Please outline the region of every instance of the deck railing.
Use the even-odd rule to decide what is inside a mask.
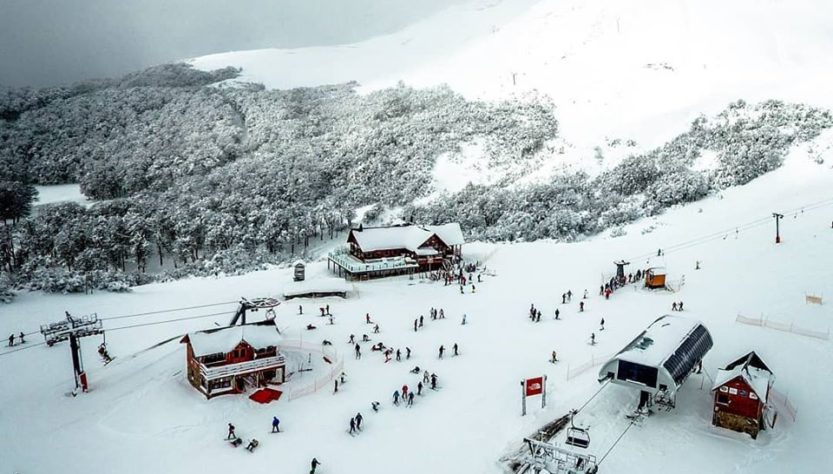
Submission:
[[[271,368],[275,368],[285,364],[285,358],[282,354],[275,356],[262,358],[240,363],[230,364],[217,367],[208,367],[204,364],[200,364],[200,371],[206,381],[208,381],[233,375],[239,375],[247,373]]]

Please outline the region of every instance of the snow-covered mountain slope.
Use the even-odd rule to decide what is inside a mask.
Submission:
[[[278,308],[278,321],[287,336],[317,343],[328,338],[344,356],[348,381],[335,396],[329,388],[297,400],[258,405],[239,395],[205,401],[185,380],[185,348],[176,342],[143,350],[185,332],[227,324],[235,303],[105,322],[108,346],[117,360],[103,368],[95,353],[96,337],[85,340],[85,362],[93,390],[74,398],[63,396],[73,386],[67,344],[11,351],[0,347],[0,368],[5,386],[0,392],[0,457],[4,470],[32,474],[61,472],[186,473],[198,468],[208,474],[235,471],[305,472],[313,455],[324,463],[322,473],[500,473],[497,459],[540,426],[585,403],[599,388],[594,367],[576,374],[577,369],[620,349],[674,302],[685,301],[685,315],[704,321],[716,343],[703,364],[708,374],[747,351],[756,350],[777,375],[775,387],[799,410],[795,421],[783,411],[776,427],[755,440],[711,427],[711,397],[708,378],[696,374],[682,387],[676,410],[658,413],[630,430],[603,461],[601,472],[733,472],[744,473],[823,472],[827,463],[833,407],[824,402],[833,368],[831,341],[737,323],[738,314],[826,333],[832,325],[830,267],[833,245],[833,168],[808,161],[805,150],[796,150],[781,168],[742,187],[625,227],[622,237],[599,236],[580,243],[468,244],[463,250],[467,258],[483,260],[490,272],[474,293],[460,294],[457,287],[404,278],[356,283],[352,298],[289,302]],[[105,317],[234,301],[241,297],[277,295],[292,278],[290,269],[276,269],[237,277],[194,279],[138,287],[130,294],[58,295],[22,294],[14,304],[0,308],[0,334],[36,331],[39,325],[62,318],[65,309],[76,315],[93,312]],[[578,422],[591,425],[591,453],[601,458],[627,425],[625,417],[637,404],[637,392],[609,385],[581,413]],[[631,269],[664,263],[678,292],[650,292],[629,285],[604,301],[595,290],[616,259],[631,259]],[[408,372],[415,364],[440,376],[441,390],[420,396],[413,408],[391,405],[390,395],[403,384],[416,385],[418,378]],[[366,333],[392,347],[413,349],[412,360],[386,363],[364,343],[364,358],[355,361],[346,338]],[[529,416],[520,417],[519,379],[544,374],[549,376],[547,409],[531,398]],[[257,438],[262,444],[253,454],[229,447],[224,440],[226,423],[233,422],[244,439]],[[430,322],[416,334],[411,323],[431,307],[443,308],[449,318]],[[355,438],[346,434],[348,419],[359,411],[365,416],[364,431]],[[114,331],[118,327],[213,313],[212,317]],[[783,211],[782,244],[774,245],[772,211]],[[462,356],[437,360],[437,347],[460,343]],[[327,303],[337,318],[332,327],[313,313]],[[532,302],[545,313],[541,323],[531,323],[525,315]],[[381,325],[381,334],[372,334],[363,319],[367,312]],[[271,416],[280,416],[284,433],[269,435]],[[310,263],[307,276],[327,274],[324,262]],[[804,304],[807,293],[824,296],[822,307]],[[571,304],[560,305],[560,294],[571,289],[576,296]],[[586,311],[579,314],[576,301],[587,287]],[[558,350],[560,364],[547,363],[551,350]],[[383,403],[379,414],[369,410],[374,399]],[[320,326],[315,332],[302,330],[309,322]],[[664,258],[651,257],[659,247],[666,250]],[[560,308],[561,321],[552,320],[554,309]],[[595,330],[598,345],[586,344]],[[305,316],[297,315],[297,304],[305,305]],[[605,318],[605,331],[598,332],[599,319]],[[321,374],[304,374],[301,383]]]
[[[416,87],[446,83],[456,90],[473,97],[494,99],[522,95],[535,89],[551,96],[557,106],[562,132],[566,139],[584,149],[601,144],[605,138],[632,138],[646,146],[656,146],[684,128],[696,115],[715,113],[732,100],[741,98],[752,101],[774,98],[830,107],[833,103],[825,87],[833,75],[833,31],[829,27],[833,3],[815,0],[741,0],[729,3],[717,0],[477,0],[446,10],[390,35],[344,46],[290,50],[273,49],[219,54],[192,60],[198,68],[209,69],[231,65],[243,67],[243,79],[265,83],[268,87],[283,88],[357,80],[366,90],[389,86],[401,80]]]

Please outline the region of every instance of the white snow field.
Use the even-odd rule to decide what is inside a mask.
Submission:
[[[751,102],[769,99],[806,102],[818,106],[833,106],[833,97],[826,92],[833,70],[833,30],[829,27],[833,12],[833,3],[816,0],[739,0],[731,2],[716,0],[474,0],[448,8],[392,34],[352,44],[300,49],[269,49],[224,53],[192,59],[194,66],[206,70],[232,65],[243,68],[242,80],[260,82],[273,89],[357,81],[364,91],[393,86],[399,81],[418,87],[445,84],[469,97],[491,100],[525,96],[534,91],[548,95],[555,103],[562,136],[573,146],[566,151],[589,159],[593,146],[604,145],[605,138],[635,139],[643,147],[657,146],[685,128],[695,116],[715,113],[739,97]]]
[[[738,315],[761,318],[827,334],[833,321],[831,269],[833,258],[833,168],[811,162],[803,150],[796,150],[781,169],[717,196],[627,226],[623,237],[600,236],[578,243],[466,244],[464,256],[484,261],[491,275],[461,296],[459,287],[405,277],[354,283],[350,299],[292,300],[277,308],[277,320],[286,338],[314,344],[330,339],[344,357],[347,381],[335,395],[329,385],[305,397],[260,406],[241,394],[207,400],[186,382],[184,346],[177,343],[180,334],[227,324],[240,297],[276,296],[292,278],[291,268],[258,272],[238,277],[195,279],[138,287],[128,294],[60,295],[22,293],[13,304],[0,306],[0,335],[36,331],[40,324],[61,319],[65,310],[77,315],[95,312],[102,318],[224,302],[228,304],[104,321],[113,362],[104,367],[95,352],[99,337],[84,339],[84,358],[91,385],[90,393],[66,396],[73,386],[68,343],[45,347],[35,333],[28,337],[30,348],[0,348],[0,464],[4,473],[146,473],[307,472],[313,455],[323,462],[320,473],[500,473],[498,459],[547,422],[583,405],[598,389],[597,366],[580,372],[593,357],[599,365],[678,301],[685,301],[684,315],[701,320],[711,332],[715,343],[703,366],[709,374],[748,351],[755,350],[776,374],[775,387],[798,411],[794,422],[784,410],[774,430],[763,432],[757,440],[711,426],[710,380],[695,374],[679,390],[676,410],[659,412],[632,427],[601,462],[600,473],[826,472],[832,438],[833,406],[827,403],[833,359],[830,340],[735,322]],[[625,416],[637,406],[637,392],[609,384],[580,412],[576,422],[590,426],[590,452],[602,459],[628,424]],[[631,270],[659,262],[667,267],[675,293],[624,287],[606,301],[595,290],[618,258],[631,259]],[[440,391],[425,390],[412,408],[392,405],[391,394],[405,383],[413,390],[419,378],[408,372],[414,365],[439,375]],[[354,360],[347,336],[365,334],[392,347],[413,349],[412,360],[386,363],[364,343],[362,360]],[[529,415],[520,417],[520,379],[547,374],[548,406],[541,410],[538,397],[529,399]],[[253,436],[262,442],[253,454],[225,443],[226,423],[233,422],[246,443]],[[359,411],[364,415],[364,431],[354,438],[347,433],[349,419]],[[120,327],[216,313],[214,317],[116,330]],[[784,212],[781,244],[775,245],[772,211]],[[286,388],[302,387],[321,375],[321,363]],[[544,311],[541,323],[531,323],[526,315],[531,302]],[[326,276],[324,262],[308,264],[307,278]],[[314,314],[327,303],[336,316],[334,326]],[[279,416],[284,433],[269,435],[271,416]],[[586,312],[578,313],[578,301],[585,288],[590,292]],[[444,308],[446,320],[430,321],[428,309]],[[805,294],[822,295],[824,305],[805,305]],[[365,312],[382,326],[377,336],[364,321]],[[425,327],[415,334],[412,321],[425,314]],[[561,305],[561,294],[570,288],[574,294],[571,304]],[[558,350],[560,363],[548,364],[551,351]],[[372,413],[370,402],[382,401],[381,412]],[[460,344],[461,356],[450,356],[453,343]],[[443,360],[436,358],[441,343],[448,349]],[[598,344],[591,347],[587,340],[594,330]],[[554,308],[561,308],[561,321],[553,320]],[[309,322],[319,326],[315,331],[302,330]],[[664,247],[666,256],[649,258]],[[597,331],[602,316],[606,330]]]

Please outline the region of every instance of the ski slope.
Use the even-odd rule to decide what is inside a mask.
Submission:
[[[209,307],[105,321],[109,351],[116,361],[104,367],[95,353],[99,338],[84,340],[84,358],[92,390],[75,398],[64,395],[73,387],[67,343],[52,347],[36,346],[15,352],[0,348],[4,390],[0,391],[0,461],[3,472],[40,473],[187,473],[199,466],[200,472],[306,472],[313,456],[323,462],[320,473],[501,473],[499,458],[544,424],[585,403],[599,388],[595,368],[577,371],[589,361],[617,351],[657,317],[668,312],[672,301],[685,301],[685,315],[704,321],[716,343],[703,364],[708,373],[752,349],[776,372],[775,388],[787,395],[798,411],[795,423],[783,414],[774,430],[762,433],[757,440],[711,427],[709,381],[694,374],[679,391],[677,410],[657,413],[629,430],[602,462],[600,472],[735,472],[744,473],[823,472],[828,461],[833,407],[823,402],[833,368],[832,342],[735,322],[738,313],[827,332],[833,322],[830,264],[833,253],[833,168],[810,161],[804,149],[796,149],[783,167],[747,185],[627,226],[623,237],[600,236],[578,243],[466,244],[465,258],[483,260],[489,271],[475,293],[417,279],[397,278],[355,284],[351,299],[293,300],[278,307],[278,323],[287,337],[313,343],[331,339],[344,358],[347,381],[335,395],[329,387],[302,398],[259,406],[241,395],[206,400],[185,380],[185,347],[177,343],[179,334],[228,323],[240,297],[278,296],[292,277],[292,269],[274,269],[236,277],[193,279],[138,287],[130,294],[58,295],[23,293],[14,304],[0,307],[0,334],[36,331],[40,324],[61,319],[65,310],[77,315],[94,312],[103,318],[218,303]],[[602,458],[628,424],[625,415],[635,409],[638,393],[610,384],[583,409],[576,421],[590,427],[592,453]],[[685,281],[678,292],[652,292],[628,286],[604,301],[595,290],[618,258],[630,259],[632,267],[664,263],[675,286]],[[405,383],[413,389],[418,379],[408,372],[414,365],[439,375],[440,391],[428,390],[411,408],[392,406],[391,394]],[[412,360],[386,363],[364,343],[363,358],[355,361],[346,338],[365,333],[389,346],[413,349]],[[548,375],[548,406],[541,410],[538,398],[529,399],[529,415],[520,417],[519,380],[543,374]],[[226,423],[233,422],[244,439],[259,438],[261,446],[252,454],[224,442]],[[364,414],[364,431],[354,438],[347,434],[349,417]],[[781,245],[774,245],[773,210],[784,213]],[[212,317],[122,329],[116,328],[214,313]],[[526,316],[531,302],[544,311],[541,323],[531,323]],[[327,303],[336,317],[334,326],[314,314]],[[324,262],[308,264],[308,278],[327,274]],[[430,307],[444,308],[446,320],[431,321],[427,316]],[[279,416],[284,433],[269,435],[271,416]],[[823,295],[825,305],[805,305],[806,293]],[[586,313],[577,312],[578,300],[586,287],[589,291]],[[365,312],[382,326],[377,336],[364,321]],[[415,334],[412,320],[425,314],[425,327]],[[302,385],[321,373],[319,367],[294,383]],[[572,289],[572,303],[561,306],[561,294]],[[559,364],[547,363],[552,350],[558,350]],[[440,343],[448,349],[443,361],[436,358]],[[379,414],[369,408],[374,399],[383,403]],[[460,344],[461,356],[450,357],[453,343]],[[591,332],[596,332],[597,346],[587,344]],[[552,320],[556,306],[561,310],[561,321]],[[315,331],[302,330],[309,322],[319,326]],[[605,331],[597,331],[600,318],[605,317]],[[664,258],[655,258],[657,248],[666,249]],[[304,316],[297,315],[297,304],[304,304]]]
[[[658,146],[683,129],[699,114],[714,114],[731,101],[777,99],[830,107],[833,103],[825,85],[833,76],[833,33],[828,22],[833,16],[833,4],[816,0],[740,0],[728,3],[717,0],[476,0],[457,4],[395,32],[353,44],[299,49],[270,49],[224,53],[192,59],[194,66],[206,70],[230,65],[244,68],[241,80],[260,82],[273,89],[357,81],[364,91],[393,86],[399,81],[418,87],[445,84],[469,97],[494,100],[526,96],[534,91],[549,96],[557,106],[561,132],[575,153],[589,158],[594,146],[603,146],[606,138],[634,139],[643,147]]]

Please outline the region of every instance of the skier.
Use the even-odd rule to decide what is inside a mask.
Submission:
[[[330,308],[328,304],[326,306],[326,313],[327,315],[331,315],[330,310]]]
[[[443,357],[444,350],[445,350],[443,345],[442,344],[439,348],[439,358],[442,359]]]
[[[228,434],[227,439],[232,439],[236,438],[235,432],[235,428],[233,424],[229,423],[228,424]]]
[[[439,319],[445,319],[445,317],[443,309],[440,309],[439,312]]]
[[[555,319],[558,320],[559,318],[560,312],[558,308],[556,308],[555,313]]]
[[[423,382],[427,384],[428,382],[429,384],[429,373],[426,369],[423,375]]]
[[[423,383],[421,382],[419,382],[417,386],[417,395],[421,395],[421,394],[423,387]]]
[[[417,332],[418,330],[418,319],[415,319],[413,324],[414,332]]]
[[[299,313],[297,314],[302,315],[303,315],[303,309],[302,305],[299,305]]]
[[[536,318],[536,322],[540,322],[542,314],[542,313],[539,308],[539,310],[537,310]]]
[[[353,435],[354,434],[356,433],[356,422],[354,418],[351,418],[349,424],[349,434]]]
[[[413,405],[414,395],[414,393],[412,392],[408,394],[408,402],[407,404],[409,407]]]
[[[373,401],[371,404],[374,412],[378,412],[380,403],[377,401]]]
[[[553,350],[552,353],[550,362],[553,363],[557,362],[557,355],[555,350]]]
[[[604,286],[602,285],[600,285],[600,290],[599,294],[600,296],[604,294]]]
[[[340,377],[340,381],[342,385],[346,382],[345,377],[346,379],[346,374],[343,372],[341,372]]]
[[[600,322],[600,331],[603,331],[604,329],[604,318],[602,318]]]
[[[591,333],[591,345],[595,345],[595,334],[593,333]]]
[[[473,283],[471,286],[471,293],[475,293],[476,289],[475,291],[475,286]]]
[[[463,294],[464,294],[464,287],[461,283],[460,288],[460,293]]]
[[[370,338],[365,334],[363,334],[362,338],[362,342],[369,342],[370,340]]]
[[[337,379],[335,380],[334,381],[334,394],[338,392],[339,381]]]
[[[318,308],[320,309],[320,314],[321,312],[320,316],[322,317],[325,316],[325,308],[323,307]]]
[[[371,324],[371,320],[368,312],[366,315],[366,324]]]
[[[378,334],[379,332],[379,326],[377,323],[374,327],[374,331],[373,332]]]
[[[354,334],[350,334],[348,343],[351,344],[355,344]]]
[[[422,314],[419,319],[419,327],[423,327],[423,322],[424,318]]]
[[[585,302],[581,301],[579,307],[580,308],[579,311],[582,312],[584,311],[584,303]]]
[[[678,304],[678,311],[683,311],[683,303],[681,300]]]
[[[330,315],[329,318],[329,324],[332,325],[334,324],[334,319],[332,315]]]
[[[566,293],[563,293],[562,296],[562,304],[566,304]]]
[[[406,384],[402,386],[402,391],[401,391],[403,399],[408,396],[408,389],[409,391],[407,384]]]
[[[453,348],[454,356],[458,356],[459,355],[458,351],[458,347],[457,343],[454,343]]]
[[[398,405],[400,395],[398,390],[394,390],[396,391],[393,394],[393,401],[394,405]]]
[[[588,292],[586,288],[584,291],[584,294],[583,299],[587,299],[588,297]]]
[[[14,334],[11,334],[8,339],[8,345],[9,347],[13,347],[14,345]]]
[[[410,359],[411,353],[411,349],[408,347],[406,347],[406,359]],[[418,370],[417,373],[419,372]]]
[[[246,449],[251,452],[259,445],[259,442],[257,440],[253,438],[247,446]]]
[[[437,389],[437,378],[436,374],[431,374],[431,388],[435,390]]]
[[[481,281],[481,274],[478,274],[477,281],[478,279],[478,283],[481,283],[482,279]]]
[[[417,374],[419,374],[421,370],[419,367],[420,366],[415,366],[414,368],[410,370],[410,373]]]
[[[275,416],[273,416],[272,425],[272,431],[273,433],[278,432],[280,432],[279,423],[280,423],[279,419]]]
[[[464,314],[462,319],[462,323],[460,324],[465,325],[467,321],[466,320],[466,314]]]
[[[396,359],[397,361],[401,361],[401,351],[402,350],[398,349],[396,351]]]
[[[571,301],[572,294],[571,290],[568,290],[567,295],[568,302],[569,301]]]
[[[361,352],[360,347],[358,343],[356,343],[355,348],[355,358],[358,359],[356,360],[361,359]]]
[[[677,311],[677,304],[676,302],[672,302],[672,311]]]
[[[357,413],[356,417],[355,415],[356,425],[356,429],[360,431],[361,431],[361,425],[363,418],[361,414],[362,413]]]
[[[321,464],[316,458],[313,458],[311,462],[311,469],[310,474],[315,474],[315,473],[317,466]]]

